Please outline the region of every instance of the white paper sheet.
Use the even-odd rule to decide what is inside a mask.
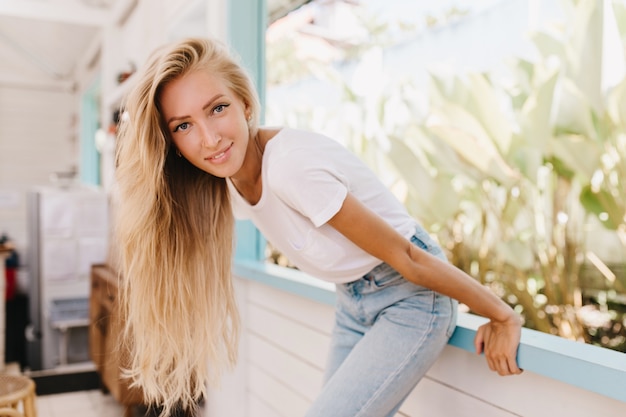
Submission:
[[[67,193],[61,193],[57,194],[42,194],[40,217],[42,238],[58,237],[72,237],[74,229],[75,210],[71,195]]]
[[[42,250],[42,279],[48,281],[69,280],[77,278],[76,270],[77,268],[77,244],[75,240],[69,239],[50,239],[44,242]]]
[[[91,266],[94,264],[103,264],[106,260],[107,243],[105,239],[99,238],[81,238],[78,243],[78,250],[79,254],[78,261],[78,275],[81,277],[88,276],[91,270]]]

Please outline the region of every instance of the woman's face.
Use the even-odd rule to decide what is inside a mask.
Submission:
[[[202,71],[193,71],[168,83],[163,87],[160,97],[160,106],[165,123],[175,146],[183,156],[196,167],[218,177],[234,177],[242,166],[249,140],[249,130],[247,120],[249,116],[249,110],[242,100],[219,78]]]

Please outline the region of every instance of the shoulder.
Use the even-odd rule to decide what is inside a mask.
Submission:
[[[311,131],[289,128],[283,128],[266,143],[264,154],[264,163],[268,163],[268,168],[275,171],[279,169],[283,175],[284,173],[283,169],[313,169],[324,166],[329,162],[329,158],[341,151],[333,148],[340,145],[335,141],[324,135]]]
[[[334,152],[349,152],[346,148],[337,141],[323,134],[307,130],[284,127],[279,129],[261,129],[259,137],[265,149],[275,156],[284,156],[287,154],[292,157],[298,154],[314,154],[327,153],[330,149]]]
[[[340,182],[345,182],[346,173],[348,172],[351,158],[350,153],[342,144],[327,136],[314,132],[289,128],[282,130],[269,141],[266,146],[263,161],[268,187],[281,191],[310,186],[315,183]]]

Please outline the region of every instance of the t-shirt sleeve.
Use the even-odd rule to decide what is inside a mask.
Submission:
[[[292,208],[311,220],[316,227],[323,225],[339,211],[348,193],[349,185],[346,179],[323,154],[317,154],[309,149],[296,149],[273,161],[268,172],[269,188],[283,201]]]

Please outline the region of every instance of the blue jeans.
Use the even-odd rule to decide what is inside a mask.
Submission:
[[[306,417],[393,417],[402,403],[436,360],[452,334],[456,324],[457,301],[405,280],[401,275],[387,264],[382,263],[357,281],[337,285],[336,321],[332,336],[331,345],[323,389],[307,413]],[[423,229],[419,229],[411,240],[416,245],[445,260],[442,251]]]

